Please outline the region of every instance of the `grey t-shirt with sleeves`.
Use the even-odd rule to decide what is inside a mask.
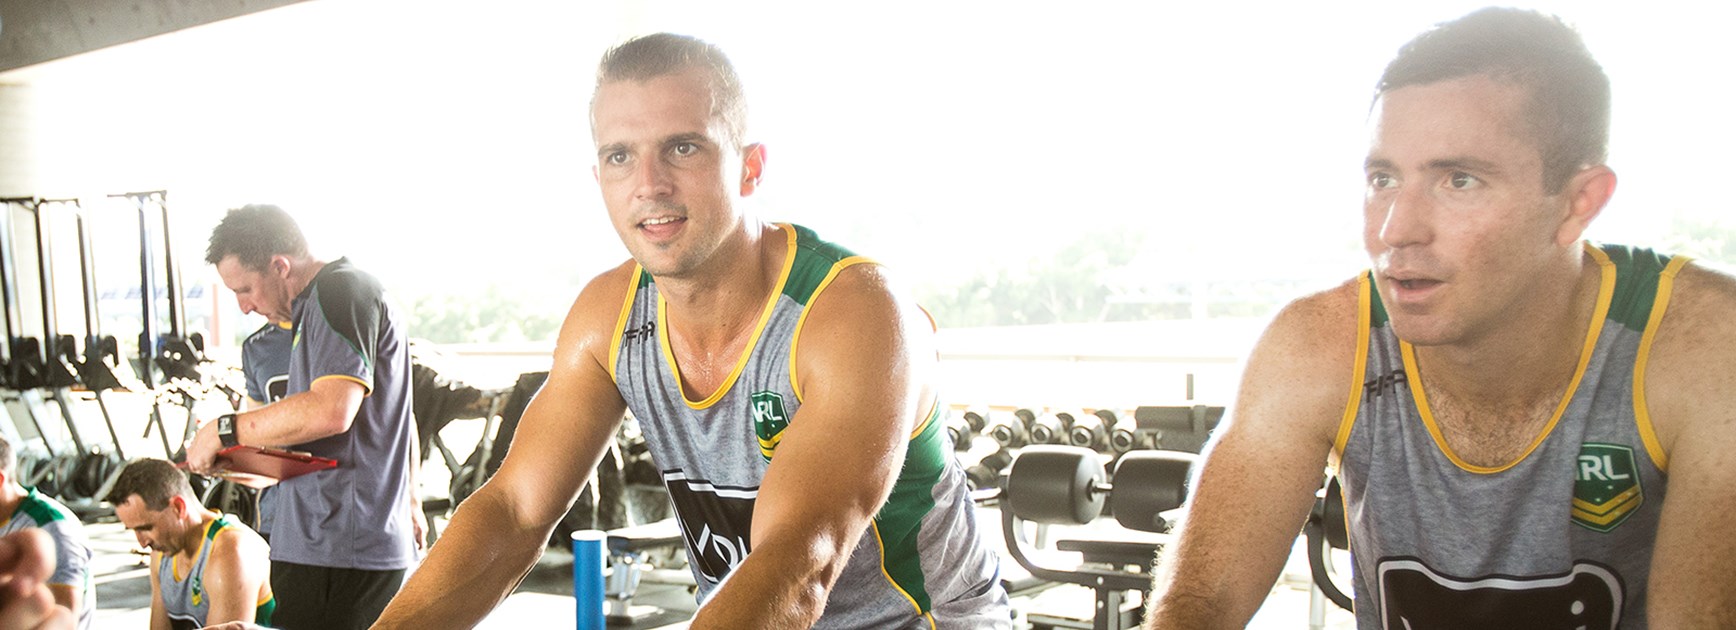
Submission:
[[[327,264],[295,300],[293,308],[294,337],[290,363],[289,396],[309,391],[314,383],[326,379],[344,379],[361,384],[368,391],[348,432],[288,447],[340,462],[336,468],[288,479],[277,485],[277,512],[271,535],[272,560],[317,566],[381,571],[404,569],[414,564],[413,535],[407,500],[410,489],[409,451],[414,429],[411,411],[408,344],[393,309],[386,303],[380,283],[342,258]]]

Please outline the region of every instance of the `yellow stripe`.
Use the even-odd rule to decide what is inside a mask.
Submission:
[[[930,410],[926,415],[924,419],[911,433],[908,439],[914,439],[918,436],[932,424],[938,420],[942,407],[937,397],[931,404]]]
[[[1600,265],[1601,277],[1596,306],[1574,375],[1549,421],[1523,453],[1507,464],[1491,467],[1472,465],[1459,458],[1447,443],[1432,414],[1417,366],[1414,347],[1401,339],[1400,344],[1408,381],[1424,423],[1439,448],[1448,459],[1465,471],[1480,474],[1493,474],[1509,469],[1525,459],[1540,446],[1558,423],[1573,397],[1590,361],[1609,309],[1616,278],[1615,267],[1606,254],[1599,249],[1588,246],[1584,249]]]
[[[1601,504],[1595,504],[1576,497],[1572,501],[1574,510],[1596,515],[1600,515],[1608,513],[1621,507],[1639,495],[1641,491],[1640,486],[1636,485],[1628,490],[1613,497]]]
[[[1333,445],[1333,453],[1340,462],[1358,413],[1364,388],[1368,350],[1371,330],[1371,288],[1368,273],[1363,273],[1358,278],[1357,335],[1356,350],[1353,362],[1353,370],[1348,399]]]
[[[1690,259],[1684,256],[1675,256],[1660,274],[1658,289],[1653,301],[1652,309],[1638,348],[1633,377],[1633,396],[1636,427],[1646,450],[1660,471],[1668,473],[1668,455],[1658,438],[1650,416],[1645,393],[1645,373],[1649,360],[1649,354],[1669,302],[1673,289],[1673,283],[1678,273]]]
[[[644,272],[642,267],[636,264],[634,270],[630,277],[625,299],[618,315],[611,339],[612,343],[609,352],[607,369],[612,381],[618,383],[616,371],[620,349],[624,342],[623,337],[626,325],[630,316],[638,288],[638,284]]]
[[[873,264],[877,262],[872,259],[861,256],[851,256],[834,263],[827,275],[817,286],[799,315],[792,336],[789,354],[789,375],[791,387],[799,402],[803,402],[803,393],[797,377],[796,356],[801,332],[814,303],[825,289],[832,283],[842,270],[851,266],[864,263]],[[792,235],[792,261],[794,244],[793,245],[794,230],[786,227]],[[786,267],[786,277],[788,272],[788,267]]]
[[[882,574],[893,588],[909,602],[917,612],[919,616],[928,617],[932,628],[933,620],[915,601],[913,597],[892,578],[885,568],[885,550],[883,541],[876,521],[871,520],[870,524],[876,540],[878,552],[880,556],[880,562],[879,566]]]
[[[1618,507],[1621,509],[1615,509],[1606,514],[1594,514],[1576,507],[1572,510],[1573,517],[1596,525],[1606,525],[1625,516],[1641,505],[1641,501],[1637,499],[1625,502]]]
[[[675,359],[669,340],[669,329],[667,325],[667,308],[663,293],[658,294],[658,332],[662,348],[684,402],[692,409],[705,409],[722,399],[743,372],[772,313],[787,281],[796,256],[796,235],[794,230],[784,225],[787,241],[786,254],[783,268],[750,338],[736,364],[724,382],[706,398],[696,402],[688,399],[682,381],[679,367]]]
[[[363,386],[365,391],[365,395],[371,395],[372,389],[369,383],[362,379],[349,375],[335,374],[320,377],[313,380],[310,386],[314,383],[329,379],[341,379],[355,382]]]

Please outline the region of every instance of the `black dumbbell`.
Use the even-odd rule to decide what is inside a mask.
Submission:
[[[986,410],[973,408],[950,418],[946,425],[946,429],[953,442],[955,450],[962,451],[969,450],[976,435],[982,432],[988,423]]]
[[[1002,448],[1018,448],[1029,443],[1029,431],[1035,419],[1035,413],[1027,409],[1018,409],[1010,414],[995,414],[992,418],[987,432]]]
[[[1001,473],[1015,458],[1007,449],[1002,448],[986,456],[976,464],[966,468],[965,473],[970,486],[974,489],[983,489],[996,487],[999,481]]]
[[[1109,446],[1110,431],[1116,426],[1117,416],[1112,410],[1100,409],[1089,415],[1076,416],[1075,420],[1068,433],[1068,443],[1074,446],[1078,446],[1100,451],[1106,450]]]
[[[1053,444],[1066,442],[1068,433],[1075,421],[1075,416],[1068,412],[1063,411],[1043,414],[1030,425],[1030,443],[1035,444]]]
[[[1151,450],[1126,453],[1115,465],[1114,485],[1106,483],[1102,461],[1096,452],[1081,447],[1038,445],[1025,448],[1010,466],[1006,488],[1005,504],[1018,518],[1039,523],[1083,525],[1091,522],[1100,514],[1106,499],[1118,523],[1131,529],[1155,532],[1168,531],[1168,524],[1160,514],[1181,506],[1187,497],[1190,471],[1199,457],[1194,454]]]

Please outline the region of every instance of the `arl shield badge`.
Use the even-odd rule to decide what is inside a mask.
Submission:
[[[1576,461],[1576,480],[1572,505],[1572,519],[1576,524],[1601,533],[1606,533],[1617,527],[1643,503],[1644,497],[1632,448],[1621,445],[1589,442],[1583,444]]]
[[[760,391],[750,395],[754,427],[762,457],[765,461],[769,462],[789,423],[782,396],[778,392]]]

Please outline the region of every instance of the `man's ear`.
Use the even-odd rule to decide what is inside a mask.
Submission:
[[[762,180],[767,156],[766,147],[758,142],[743,147],[742,154],[743,165],[740,186],[740,196],[747,197],[754,193]]]
[[[268,263],[268,271],[273,275],[277,277],[287,279],[293,267],[292,261],[287,256],[279,255],[274,255]]]
[[[1566,247],[1578,242],[1589,225],[1601,212],[1613,194],[1617,180],[1613,170],[1604,165],[1596,165],[1581,170],[1572,176],[1562,191],[1567,203],[1567,213],[1558,229],[1557,238],[1558,245]]]
[[[179,495],[176,495],[169,498],[169,508],[172,509],[177,517],[184,517],[189,513],[188,505],[185,498]]]

